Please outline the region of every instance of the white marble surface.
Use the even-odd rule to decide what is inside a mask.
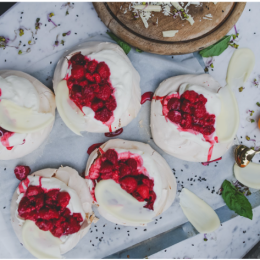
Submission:
[[[0,69],[15,69],[24,71],[36,77],[48,86],[52,87],[51,80],[53,71],[59,58],[66,49],[82,42],[88,38],[106,32],[106,28],[98,18],[91,3],[76,3],[68,16],[64,16],[66,9],[61,9],[62,3],[19,3],[0,18],[0,35],[11,38],[15,37],[13,31],[21,26],[33,29],[36,18],[41,18],[42,25],[35,38],[37,43],[31,47],[31,52],[24,55],[17,55],[18,50],[10,47],[0,51]],[[45,167],[57,167],[61,164],[75,167],[79,172],[83,171],[87,159],[86,152],[88,145],[97,135],[87,133],[83,139],[71,134],[57,114],[54,130],[45,144],[33,154],[11,163],[7,162],[0,162],[1,189],[0,210],[0,231],[2,235],[0,239],[0,258],[30,258],[31,256],[18,242],[11,227],[9,219],[9,203],[11,195],[18,183],[12,174],[13,166],[18,163],[29,164],[35,170]],[[136,139],[148,143],[160,152],[173,169],[179,183],[195,192],[215,209],[225,204],[222,198],[214,192],[212,195],[212,190],[217,191],[224,179],[232,179],[233,153],[232,148],[221,160],[206,167],[197,163],[188,163],[165,154],[155,146],[150,138],[149,121],[150,104],[146,103],[143,107],[137,119],[124,129],[124,133],[119,137],[134,140]],[[64,256],[68,258],[96,258],[103,257],[176,226],[187,221],[178,204],[174,203],[163,215],[145,228],[129,228],[116,226],[101,219],[86,237],[71,251]],[[202,70],[190,55],[175,57],[162,57],[145,53],[140,54],[132,50],[128,56],[140,74],[142,93],[154,90],[162,80],[170,76],[187,73],[202,73]],[[254,34],[255,24],[259,23],[260,18],[257,14],[260,8],[260,4],[249,3],[237,26],[240,33],[239,44],[245,47],[249,47],[259,56],[257,38]],[[241,116],[241,125],[238,134],[242,136],[241,141],[246,143],[245,135],[252,132],[256,137],[260,137],[260,131],[252,124],[246,121],[244,115],[247,109],[260,110],[255,105],[260,90],[248,82],[244,91],[237,94]],[[215,59],[215,70],[209,72],[224,86],[225,84],[226,67],[234,49],[230,48],[224,52],[226,53]],[[13,44],[18,44],[21,39],[21,50],[26,51],[30,33],[26,31],[24,36],[17,39]],[[64,37],[65,45],[52,48],[57,35],[60,34],[59,40],[63,39],[61,34],[70,30],[72,35]],[[56,14],[52,19],[56,23],[61,25],[52,31],[53,25],[47,22],[47,15],[50,11]],[[69,146],[77,147],[77,158],[71,156]],[[194,246],[198,258],[204,257],[202,248]],[[138,137],[132,135],[133,129],[139,128]],[[189,239],[177,245],[184,249]],[[108,140],[102,135],[98,135],[100,142]],[[63,153],[62,161],[57,159],[61,149]],[[164,258],[164,251],[158,253],[157,257]],[[202,183],[198,181],[199,176],[206,179]],[[256,214],[253,221],[257,221],[260,216]],[[256,65],[254,75],[258,73]],[[224,245],[218,248],[224,251]],[[225,234],[229,234],[228,230],[224,229]],[[214,256],[218,256],[218,252],[214,252]],[[236,244],[235,238],[231,243]],[[252,222],[246,225],[253,225]],[[52,156],[48,156],[50,152]]]

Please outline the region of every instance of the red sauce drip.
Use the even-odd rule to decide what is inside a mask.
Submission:
[[[218,158],[214,160],[206,162],[202,162],[201,164],[205,166],[209,165],[209,163],[215,162],[220,160],[223,158],[221,157],[219,158]]]
[[[119,135],[123,132],[123,128],[121,128],[115,131],[116,132],[111,132],[105,133],[105,136],[108,137],[114,137]]]
[[[101,146],[103,143],[97,143],[92,145],[88,148],[87,152],[89,155],[97,148]]]
[[[147,92],[143,94],[141,98],[141,104],[143,104],[147,101],[151,101],[153,98],[154,92]]]

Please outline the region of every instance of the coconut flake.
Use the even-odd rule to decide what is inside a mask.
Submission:
[[[178,31],[179,30],[170,30],[168,31],[163,31],[162,33],[164,38],[165,37],[174,37],[175,35]]]

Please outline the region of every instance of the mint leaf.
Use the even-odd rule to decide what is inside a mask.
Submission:
[[[222,192],[222,197],[229,208],[230,209],[234,211],[239,215],[248,218],[252,220],[253,214],[251,205],[247,198],[232,185],[229,181],[225,180],[222,184],[223,191]]]
[[[135,50],[137,51],[135,52],[142,53],[143,51],[137,48]]]
[[[128,54],[130,52],[131,48],[129,45],[117,37],[117,36],[110,32],[107,32],[108,35],[115,41],[116,41],[119,46],[123,49],[126,54]]]
[[[199,52],[202,57],[207,57],[218,56],[227,49],[228,46],[231,38],[231,35],[227,35],[229,36],[224,36],[221,40],[214,44],[204,49]]]

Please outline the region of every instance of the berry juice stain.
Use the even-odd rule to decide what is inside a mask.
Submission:
[[[89,155],[97,148],[101,146],[103,143],[97,143],[92,145],[88,148],[87,152]]]

